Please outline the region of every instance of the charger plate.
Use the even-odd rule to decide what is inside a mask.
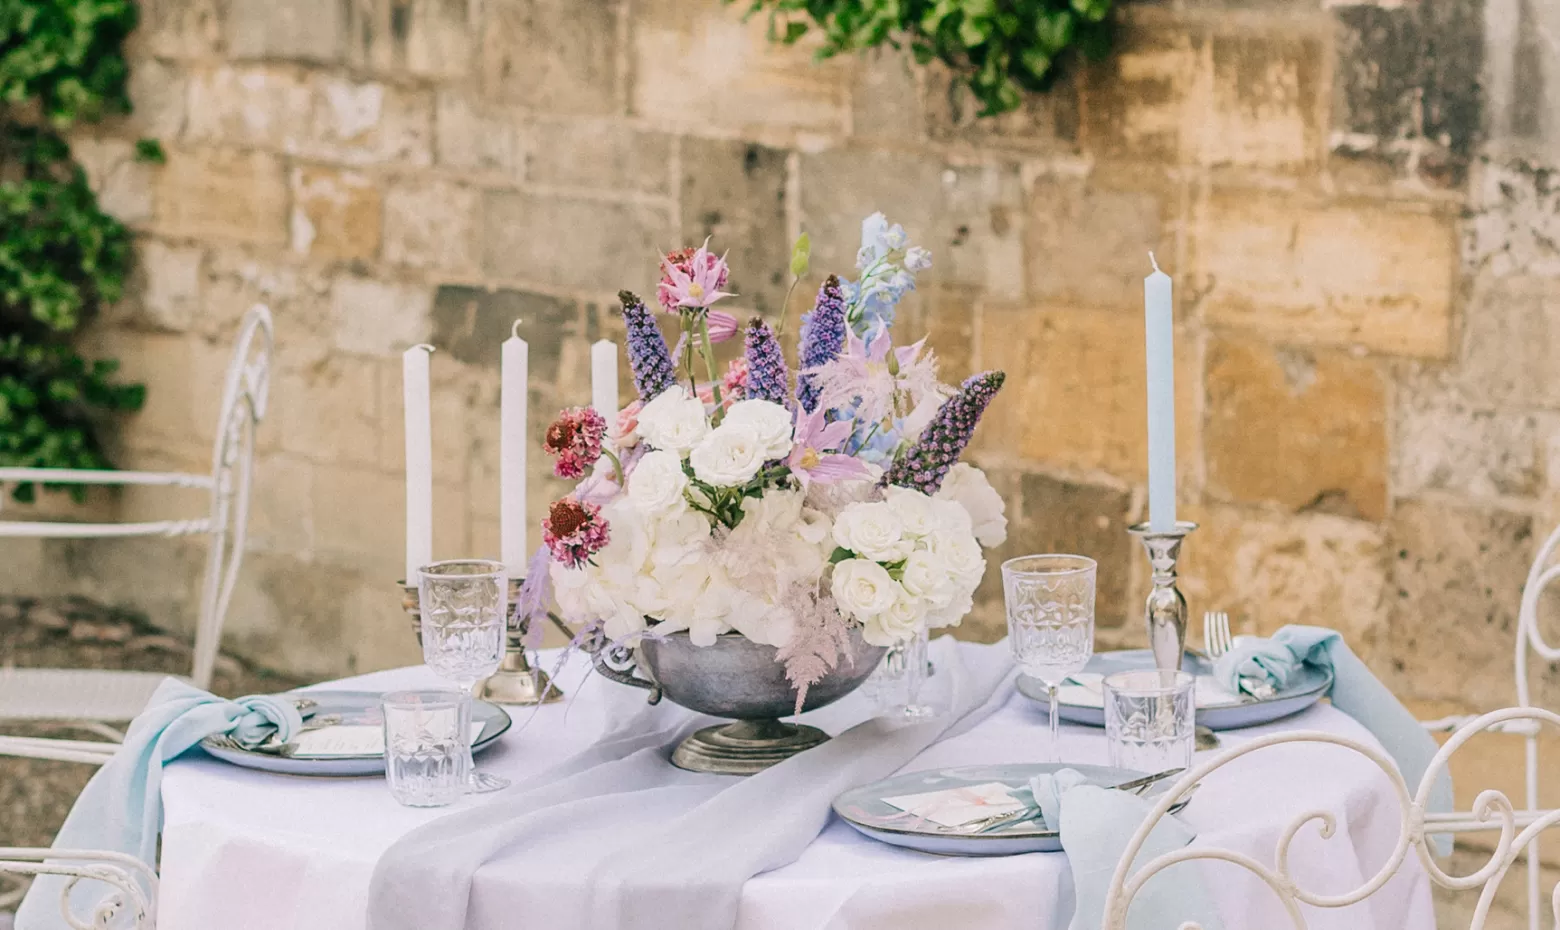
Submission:
[[[274,752],[262,752],[246,749],[224,735],[206,737],[200,743],[201,748],[211,756],[238,766],[275,773],[312,776],[355,776],[384,775],[385,765],[383,754],[309,758],[293,758]],[[317,703],[313,716],[340,715],[342,725],[383,725],[381,708],[382,692],[320,690],[290,693]],[[473,741],[472,749],[475,754],[494,744],[512,726],[512,719],[500,706],[475,699],[472,703],[472,722],[483,724],[480,734]]]
[[[1010,824],[987,833],[960,834],[932,822],[920,820],[885,802],[884,798],[998,782],[1009,788],[1026,788],[1033,776],[1068,768],[1078,771],[1092,784],[1111,786],[1142,777],[1145,773],[1099,765],[1028,763],[990,766],[969,766],[921,771],[893,777],[847,791],[833,801],[833,810],[849,825],[867,837],[886,843],[933,854],[960,856],[999,856],[1062,851],[1060,834],[1038,820]],[[1188,798],[1171,808],[1172,813],[1185,808]],[[1175,782],[1173,778],[1150,790],[1160,790]]]
[[[1197,724],[1216,730],[1238,729],[1275,721],[1307,709],[1328,693],[1334,683],[1332,670],[1303,664],[1291,685],[1263,701],[1246,694],[1211,696],[1208,688],[1199,694],[1195,715]],[[1084,672],[1107,676],[1117,671],[1155,668],[1152,653],[1147,649],[1110,651],[1094,654]],[[1079,689],[1063,687],[1058,715],[1068,722],[1099,727],[1104,727],[1103,697],[1095,694],[1088,703],[1068,700],[1068,692],[1078,693]],[[1020,674],[1016,684],[1021,693],[1048,708],[1049,702],[1045,685],[1036,679]],[[1188,652],[1183,659],[1183,670],[1204,677],[1211,677],[1212,665],[1204,656]]]

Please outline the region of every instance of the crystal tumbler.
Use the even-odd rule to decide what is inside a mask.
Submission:
[[[451,804],[465,792],[469,769],[464,707],[467,701],[459,692],[440,690],[388,692],[382,699],[387,784],[396,802],[409,807],[439,807]]]
[[[1102,681],[1109,759],[1111,766],[1153,774],[1172,769],[1190,767],[1195,743],[1194,676],[1185,672],[1154,669],[1122,671],[1108,676]]]

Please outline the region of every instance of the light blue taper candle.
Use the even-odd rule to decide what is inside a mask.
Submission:
[[[1154,532],[1170,532],[1176,525],[1175,497],[1175,465],[1172,279],[1161,271],[1151,251],[1149,256],[1155,270],[1145,280],[1145,324],[1146,330],[1149,496],[1150,529]]]

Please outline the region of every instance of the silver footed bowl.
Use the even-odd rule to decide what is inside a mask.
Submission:
[[[694,712],[737,719],[737,723],[703,728],[681,743],[673,753],[672,762],[685,769],[726,774],[752,774],[829,739],[818,728],[782,722],[779,718],[795,714],[796,693],[776,655],[776,647],[758,644],[737,633],[722,634],[712,646],[695,646],[685,631],[665,636],[641,640],[635,648],[608,646],[593,657],[596,670],[613,681],[650,690],[649,702],[656,703],[663,697]],[[833,670],[809,687],[802,710],[813,710],[832,703],[857,689],[878,666],[887,648],[867,644],[853,628],[847,650],[839,656]]]

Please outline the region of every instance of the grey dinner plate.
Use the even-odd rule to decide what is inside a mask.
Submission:
[[[1303,664],[1291,685],[1263,701],[1244,694],[1238,702],[1196,707],[1196,723],[1214,730],[1238,729],[1275,721],[1307,709],[1327,694],[1333,683],[1332,670]],[[1155,667],[1150,650],[1120,650],[1094,654],[1084,671],[1104,675],[1120,671]],[[1104,727],[1104,707],[1071,704],[1062,701],[1059,714],[1067,722]],[[1049,703],[1045,686],[1038,680],[1020,674],[1017,680],[1017,690],[1047,707]],[[1199,654],[1186,653],[1182,670],[1202,675],[1211,674],[1211,664]]]
[[[985,833],[959,834],[929,821],[919,821],[881,799],[890,797],[997,782],[1014,789],[1026,787],[1033,776],[1066,768],[1074,769],[1094,784],[1110,787],[1142,776],[1146,773],[1097,765],[1032,763],[948,768],[923,771],[893,777],[847,791],[835,799],[832,807],[839,817],[863,835],[886,843],[933,854],[963,856],[999,856],[1062,851],[1059,833],[1038,820],[1016,823]],[[1179,811],[1188,802],[1182,801],[1170,810]]]
[[[321,758],[292,758],[272,752],[259,752],[245,749],[222,737],[206,737],[199,746],[211,756],[242,767],[277,773],[314,776],[352,776],[383,775],[385,768],[383,754]],[[291,693],[316,702],[315,715],[341,715],[343,725],[382,725],[381,692],[319,690]],[[495,743],[513,724],[509,715],[499,706],[480,700],[472,702],[472,720],[484,724],[473,744],[473,752],[479,752]]]

